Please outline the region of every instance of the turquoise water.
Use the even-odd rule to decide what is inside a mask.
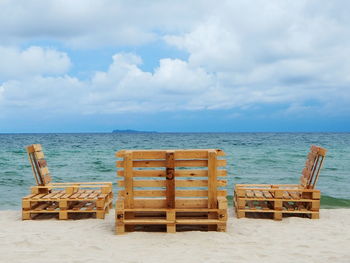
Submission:
[[[35,184],[24,148],[27,144],[38,143],[43,145],[51,173],[55,182],[76,181],[116,181],[116,173],[114,153],[121,149],[155,149],[178,148],[219,148],[224,150],[227,154],[229,176],[228,191],[231,196],[234,183],[297,183],[310,145],[315,144],[325,147],[329,150],[318,184],[323,196],[322,207],[350,207],[350,133],[183,133],[160,133],[146,134],[0,134],[0,209],[19,209],[21,197],[28,194],[30,186]]]

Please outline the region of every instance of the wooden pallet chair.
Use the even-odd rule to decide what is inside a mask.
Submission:
[[[266,184],[236,184],[234,192],[234,202],[236,214],[238,218],[246,217],[249,214],[253,214],[258,217],[272,213],[275,220],[281,220],[284,215],[303,216],[307,216],[313,219],[319,219],[320,197],[320,190],[315,189],[326,154],[326,149],[316,146],[311,146],[310,151],[307,156],[307,159],[300,179],[300,183],[295,185],[283,184],[272,185]]]
[[[226,166],[226,160],[217,158],[225,155],[224,151],[211,149],[204,150],[123,150],[116,153],[116,158],[122,158],[117,164],[118,170],[117,174],[120,179],[117,184],[123,190],[119,190],[116,205],[116,234],[139,230],[146,230],[156,231],[163,230],[169,233],[184,230],[203,230],[226,231],[227,211],[227,192],[221,188],[226,186],[225,177],[228,171],[219,168]]]
[[[84,215],[95,215],[96,218],[103,219],[112,206],[113,196],[111,182],[83,182],[61,183],[52,183],[50,174],[45,157],[40,144],[34,144],[26,147],[28,157],[37,186],[31,187],[31,194],[22,199],[22,220],[33,219],[41,215],[54,214],[58,214],[60,219],[67,219],[77,214]]]

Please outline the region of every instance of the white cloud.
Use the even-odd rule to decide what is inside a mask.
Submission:
[[[32,46],[24,50],[19,49],[14,47],[6,47],[0,46],[0,79],[16,79],[28,76],[36,75],[40,75],[51,74],[56,75],[61,74],[67,72],[71,65],[69,57],[64,53],[51,48],[44,48],[36,46]]]
[[[34,106],[56,111],[77,112],[87,114],[124,112],[213,109],[248,109],[260,105],[284,104],[288,114],[319,109],[324,113],[349,114],[350,86],[350,19],[345,10],[350,5],[342,0],[320,4],[315,1],[224,1],[219,4],[212,1],[194,1],[186,4],[174,1],[119,1],[88,1],[71,1],[62,7],[62,1],[51,1],[25,1],[19,2],[5,1],[0,4],[6,16],[0,18],[0,36],[3,42],[16,43],[42,39],[60,41],[63,45],[76,48],[91,48],[120,45],[141,45],[161,38],[165,43],[188,53],[188,60],[162,58],[152,73],[142,70],[142,59],[135,54],[121,53],[114,55],[108,70],[96,72],[84,81],[68,75],[70,60],[67,54],[53,49],[34,47],[23,50],[12,48],[0,48],[0,55],[5,58],[0,64],[0,78],[7,78],[1,85],[2,105],[31,108],[35,97],[39,98]],[[13,16],[17,19],[9,19],[6,10],[17,10]],[[36,9],[39,5],[44,11],[39,17]],[[309,100],[316,101],[314,106],[308,106]]]
[[[65,45],[76,48],[90,48],[121,45],[141,45],[155,40],[158,36],[156,31],[179,32],[186,30],[193,21],[205,16],[211,6],[216,6],[214,2],[197,0],[186,3],[168,0],[143,1],[137,0],[124,1],[108,0],[79,0],[69,1],[59,0],[13,1],[0,1],[0,9],[2,13],[0,17],[0,40],[4,43],[13,43],[19,41],[25,41],[46,40],[59,41]]]

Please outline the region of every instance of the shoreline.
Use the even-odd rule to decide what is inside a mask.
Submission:
[[[61,221],[57,220],[36,220],[22,221],[20,210],[0,210],[0,250],[3,262],[74,262],[162,262],[166,261],[175,262],[337,262],[349,262],[350,254],[348,248],[350,244],[350,209],[320,209],[321,217],[317,220],[293,217],[285,218],[281,221],[276,221],[265,219],[236,219],[231,208],[226,232],[181,232],[174,234],[136,232],[118,236],[114,234],[114,209],[107,215],[105,220],[91,219]]]

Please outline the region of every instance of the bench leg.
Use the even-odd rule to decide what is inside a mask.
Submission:
[[[29,211],[22,211],[22,220],[30,220],[31,218],[31,216]]]
[[[274,212],[274,220],[282,220],[282,212]]]
[[[236,210],[236,214],[237,218],[244,218],[245,216],[245,212],[241,210]]]
[[[311,215],[311,219],[319,219],[320,218],[319,213],[312,213]]]
[[[176,232],[175,217],[176,214],[174,210],[169,210],[171,211],[167,211],[166,215],[167,221],[171,221],[171,223],[168,223],[167,226],[167,233],[174,233]]]
[[[104,219],[105,217],[105,211],[103,210],[98,210],[96,213],[96,218],[99,219]]]
[[[66,211],[60,211],[59,214],[59,220],[67,220],[68,218],[68,212]]]

